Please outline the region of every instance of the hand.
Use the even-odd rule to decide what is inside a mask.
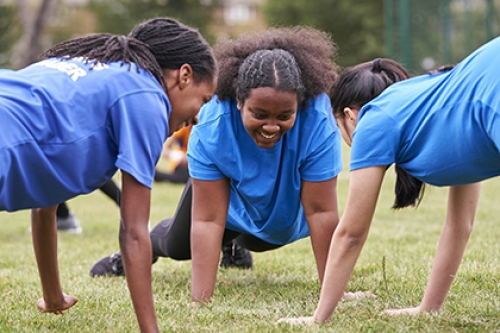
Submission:
[[[64,303],[60,306],[48,306],[44,299],[42,298],[38,300],[36,304],[38,309],[41,313],[53,313],[57,315],[58,314],[64,314],[64,311],[69,308],[76,304],[79,300],[75,297],[70,295],[67,295],[63,293],[64,299]]]
[[[421,310],[420,307],[413,307],[415,308],[396,309],[392,309],[383,311],[382,313],[388,315],[394,316],[401,315],[415,315],[423,313],[429,313]]]
[[[300,324],[312,325],[316,323],[318,323],[315,319],[314,317],[299,317],[295,318],[282,318],[277,321],[277,324],[283,323],[287,323],[293,325],[302,325]]]
[[[362,292],[364,291],[358,291],[354,292],[344,292],[344,296],[341,298],[344,300],[360,299],[365,298],[376,298],[376,294],[375,296],[372,292],[368,291]]]

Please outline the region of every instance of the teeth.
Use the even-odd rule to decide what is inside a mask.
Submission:
[[[267,135],[261,132],[259,132],[264,138],[269,139],[274,138],[276,135],[276,133],[271,135]]]

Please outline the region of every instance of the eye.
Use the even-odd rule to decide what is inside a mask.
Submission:
[[[264,114],[252,112],[253,117],[260,120],[263,119],[267,118],[266,117]]]
[[[291,119],[292,115],[290,114],[284,114],[286,115],[281,115],[277,118],[280,120],[285,121]]]

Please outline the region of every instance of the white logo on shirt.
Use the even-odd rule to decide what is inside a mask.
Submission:
[[[87,76],[86,70],[80,67],[76,64],[58,59],[48,59],[35,64],[33,65],[38,66],[43,66],[49,68],[55,69],[65,73],[75,82],[81,77]],[[91,68],[98,71],[110,67],[103,63],[98,62],[93,64]],[[72,59],[79,61],[85,62],[87,58],[80,57]]]

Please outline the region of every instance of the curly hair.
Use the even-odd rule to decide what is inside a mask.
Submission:
[[[237,91],[239,86],[239,76],[240,68],[248,57],[260,50],[283,50],[292,55],[299,70],[301,85],[297,87],[298,97],[302,97],[298,104],[303,105],[309,98],[314,97],[323,92],[331,95],[332,86],[336,80],[338,68],[334,61],[337,53],[336,45],[327,33],[309,27],[296,27],[292,28],[274,28],[258,33],[249,33],[241,35],[236,39],[219,39],[214,48],[214,54],[219,66],[219,81],[216,93],[221,101],[242,96],[245,97],[245,92]],[[258,68],[260,62],[252,61],[254,74],[246,76],[246,80],[254,78],[258,82],[257,76],[267,74],[259,71],[264,68]],[[249,68],[246,68],[245,72],[249,72]],[[271,72],[266,75],[276,74]],[[303,94],[298,92],[303,89]],[[253,88],[266,85],[258,85]]]

